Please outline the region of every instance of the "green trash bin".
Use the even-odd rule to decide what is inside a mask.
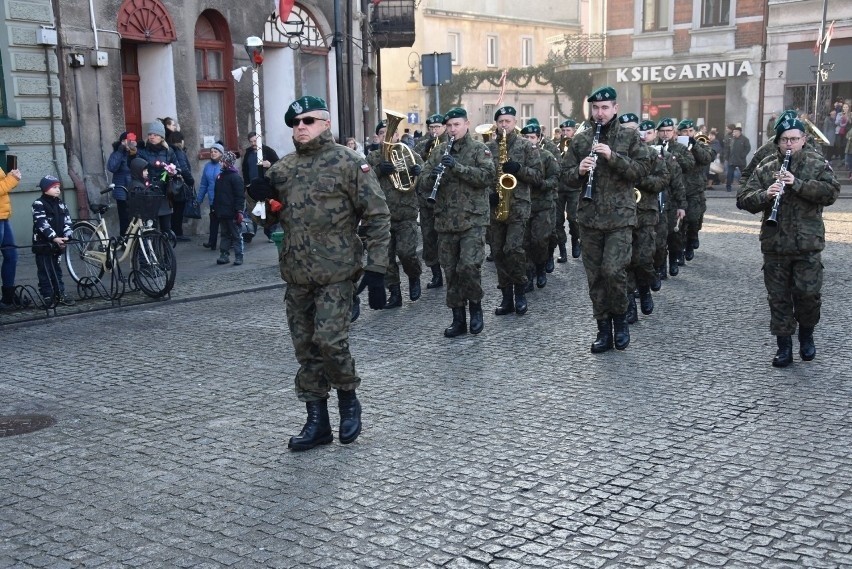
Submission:
[[[271,238],[275,243],[279,254],[279,256],[282,250],[283,244],[284,231],[276,231],[271,234]]]

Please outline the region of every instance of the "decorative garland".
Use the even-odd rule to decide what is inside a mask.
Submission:
[[[533,81],[538,85],[552,87],[556,112],[560,117],[567,118],[571,115],[562,110],[559,98],[560,93],[565,94],[572,103],[572,109],[582,109],[586,99],[592,88],[591,74],[584,70],[557,71],[557,67],[563,67],[567,64],[565,58],[551,53],[546,62],[537,66],[508,69],[506,83],[514,85],[520,89],[526,89]],[[441,101],[452,101],[451,105],[460,105],[464,94],[478,89],[484,82],[499,90],[502,70],[487,70],[468,68],[462,68],[459,72],[454,74],[450,83],[439,86]]]

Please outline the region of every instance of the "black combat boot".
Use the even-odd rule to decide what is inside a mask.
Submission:
[[[639,292],[640,304],[641,312],[645,315],[649,315],[653,313],[654,308],[654,304],[651,292],[651,286],[643,285],[638,287]]]
[[[811,361],[815,358],[816,352],[813,336],[814,327],[804,327],[800,326],[798,335],[800,346],[800,356],[803,361]]]
[[[362,427],[361,418],[361,404],[357,398],[355,390],[344,391],[339,389],[337,391],[340,420],[339,429],[339,439],[342,444],[349,444],[355,441],[359,435]]]
[[[350,322],[355,322],[359,318],[360,314],[360,299],[358,295],[354,293],[350,316]]]
[[[552,272],[546,270],[546,265],[536,265],[536,286],[539,288],[544,288],[547,283],[547,272]],[[552,263],[552,256],[551,261]]]
[[[444,330],[445,337],[451,338],[457,336],[467,334],[467,325],[464,305],[463,307],[452,308],[453,316],[453,320],[451,326]]]
[[[618,315],[613,317],[614,344],[616,349],[623,350],[627,348],[630,342],[629,327],[627,321],[627,315],[626,314]]]
[[[602,320],[597,320],[598,332],[596,339],[591,346],[591,353],[600,353],[611,350],[613,346],[612,319],[600,319]]]
[[[661,267],[654,267],[654,278],[652,284],[650,285],[650,289],[655,292],[660,290],[662,285],[662,280],[663,278],[661,274]]]
[[[690,261],[694,259],[694,250],[691,245],[687,245],[687,246],[683,255],[683,259],[686,261]],[[679,258],[679,262],[680,264],[680,260]]]
[[[792,340],[791,336],[777,336],[777,343],[778,349],[772,363],[773,367],[787,367],[793,362],[792,347]]]
[[[290,438],[288,446],[292,451],[302,451],[311,449],[319,445],[329,444],[333,441],[333,437],[330,425],[327,404],[327,398],[322,400],[306,402],[307,416],[307,420],[299,435]]]
[[[469,301],[470,323],[470,334],[478,334],[483,330],[484,326],[482,307],[480,302]]]
[[[493,262],[494,258],[493,251],[493,249],[491,245],[489,245],[489,252],[487,256],[486,257],[486,261],[489,262]]]
[[[501,303],[495,310],[495,315],[506,315],[515,312],[515,306],[513,296],[513,289],[511,284],[501,289],[502,297]]]
[[[431,267],[432,273],[432,277],[429,283],[427,283],[427,289],[439,288],[443,286],[443,280],[442,271],[440,265],[435,265]]]
[[[658,270],[660,280],[667,280],[668,278],[668,273],[666,269],[665,263],[659,267]]]
[[[691,247],[695,250],[699,249],[700,244],[699,239],[697,233],[696,235],[692,237],[689,241]]]
[[[672,276],[677,276],[679,272],[678,254],[672,251],[669,255],[669,274]]]
[[[628,309],[626,315],[626,320],[628,324],[635,324],[638,320],[638,316],[636,302],[635,298],[633,294],[628,294]]]
[[[555,246],[551,246],[549,249],[549,253],[548,258],[545,264],[545,269],[547,273],[552,273],[555,269],[554,258]]]
[[[682,251],[677,254],[676,260],[677,258],[677,264],[680,266],[684,266],[686,261],[685,259],[685,255],[683,251]]]
[[[516,314],[521,315],[525,314],[528,308],[527,303],[525,296],[525,285],[514,285],[514,296],[515,310]]]
[[[15,287],[2,286],[2,297],[0,297],[0,309],[10,310],[15,307]]]
[[[419,276],[417,277],[409,277],[409,297],[411,301],[417,301],[421,296],[421,286]]]
[[[557,260],[558,263],[567,263],[567,249],[565,243],[558,243],[559,252],[559,256]]]
[[[397,285],[389,285],[388,289],[390,292],[390,296],[387,301],[383,309],[397,308],[402,306],[402,300],[401,296],[400,285],[396,284]]]
[[[534,291],[535,271],[530,268],[527,272],[527,281],[523,289],[525,293],[529,293]]]
[[[579,258],[581,255],[581,245],[579,239],[575,238],[571,238],[572,248],[572,258]]]

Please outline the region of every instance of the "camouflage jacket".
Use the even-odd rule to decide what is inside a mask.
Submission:
[[[391,180],[391,176],[382,175],[379,166],[384,159],[381,150],[373,150],[365,157],[378,179],[389,209],[392,222],[405,221],[413,221],[417,219],[419,209],[416,190],[417,186],[417,178],[412,178],[413,185],[410,190],[402,191],[395,188]],[[419,154],[415,154],[415,159],[418,163],[422,164]],[[405,174],[402,174],[402,179],[405,180]]]
[[[637,130],[622,127],[615,119],[602,128],[600,142],[606,144],[612,149],[612,157],[608,160],[599,155],[594,172],[592,199],[580,199],[577,212],[578,224],[605,230],[636,225],[636,205],[633,188],[651,169],[650,152],[640,140]],[[571,144],[562,161],[562,183],[570,187],[585,188],[589,176],[579,174],[579,163],[590,154],[595,129],[588,129],[573,137]]]
[[[582,187],[572,187],[567,185],[565,176],[564,178],[560,172],[560,180],[557,191],[560,196],[564,196],[573,193],[578,193],[581,191]],[[561,171],[563,161],[565,156],[570,148],[572,139],[561,138],[558,147],[560,151],[559,154],[555,154],[555,156],[560,163],[560,171]]]
[[[542,184],[531,186],[531,211],[536,212],[550,209],[553,205],[556,197],[561,171],[560,165],[558,161],[551,152],[545,149],[539,149],[544,177]]]
[[[825,231],[822,216],[823,207],[835,203],[841,187],[827,161],[805,149],[792,155],[789,168],[795,177],[795,182],[785,187],[777,213],[777,226],[764,223],[771,213],[775,199],[768,198],[767,191],[774,182],[783,161],[783,155],[779,152],[771,159],[764,160],[744,186],[740,187],[737,198],[737,206],[752,213],[764,213],[760,232],[761,252],[771,254],[794,254],[804,252],[821,251],[825,244]]]
[[[670,183],[670,174],[666,159],[651,151],[650,155],[651,163],[651,172],[645,176],[637,183],[636,188],[641,192],[641,197],[637,205],[638,225],[656,225],[660,211],[658,198],[660,193],[666,190]]]
[[[450,153],[456,160],[456,166],[443,170],[434,206],[435,218],[435,227],[438,232],[463,232],[478,226],[483,227],[489,225],[489,206],[488,195],[492,191],[495,178],[495,169],[491,154],[485,144],[475,140],[468,134],[454,141]],[[443,142],[436,150],[431,153],[421,175],[430,192],[435,183],[442,157],[446,150],[448,142]]]
[[[421,157],[424,164],[432,153],[437,152],[441,143],[446,142],[448,138],[446,134],[443,134],[438,137],[438,143],[433,147],[433,143],[435,142],[435,138],[428,136],[421,139],[414,149],[415,154]],[[418,177],[418,182],[416,190],[420,198],[420,207],[433,207],[425,200],[431,193],[435,181],[422,175]]]
[[[691,149],[688,148],[688,152],[694,157],[695,164],[692,168],[688,169],[682,167],[684,180],[687,196],[696,196],[704,193],[706,189],[706,167],[715,159],[716,153],[709,145],[695,141],[691,145]]]
[[[676,158],[671,154],[666,152],[665,154],[670,174],[669,186],[666,190],[666,194],[665,198],[666,202],[665,208],[687,210],[686,191],[680,165]]]
[[[560,155],[560,151],[554,142],[546,137],[541,140],[540,149],[545,150],[551,153],[554,157],[558,157]]]
[[[765,143],[756,151],[748,165],[741,172],[741,179],[744,185],[754,172],[763,161],[768,158],[776,155],[778,148],[774,141],[774,135],[770,140]],[[808,141],[806,142],[805,149],[814,152],[818,151],[812,142],[812,138],[808,137]]]
[[[530,185],[542,185],[544,176],[539,150],[529,141],[521,136],[517,132],[513,131],[507,134],[506,145],[508,161],[518,162],[521,166],[520,170],[512,175],[517,179],[517,184],[511,192],[511,200],[509,204],[509,215],[508,222],[528,219],[531,211],[531,200]],[[492,138],[488,143],[488,147],[491,152],[496,173],[500,172],[502,165],[499,161],[501,134]],[[498,180],[495,173],[492,188],[496,192]]]
[[[324,285],[355,278],[361,273],[364,247],[357,233],[359,222],[368,254],[366,270],[384,273],[388,262],[388,249],[390,241],[390,216],[385,199],[375,175],[364,159],[347,147],[336,144],[330,131],[326,131],[305,144],[296,143],[296,151],[279,160],[264,175],[278,192],[278,199],[284,206],[278,215],[284,234],[279,262],[281,276],[288,283],[299,285]]]

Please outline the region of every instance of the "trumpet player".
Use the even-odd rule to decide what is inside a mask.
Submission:
[[[687,210],[684,222],[685,227],[680,231],[685,232],[684,247],[684,261],[691,261],[694,257],[694,250],[699,248],[699,232],[702,227],[704,214],[706,210],[706,174],[707,166],[714,160],[716,153],[709,145],[694,138],[694,122],[688,118],[682,120],[678,125],[678,136],[689,138],[687,147],[694,159],[695,165],[690,168],[683,168],[683,172],[687,195]]]
[[[821,210],[837,201],[840,186],[828,162],[807,151],[805,125],[797,119],[787,117],[775,129],[776,155],[764,160],[738,193],[736,205],[752,213],[763,213],[760,240],[764,261],[763,271],[770,313],[770,333],[777,337],[777,351],[772,361],[774,367],[786,367],[793,362],[792,337],[798,327],[799,350],[802,361],[812,361],[815,356],[814,330],[820,319],[823,272],[821,252],[825,244],[825,231]],[[766,223],[775,204],[777,217],[775,225]],[[791,152],[786,172],[781,167],[787,150]]]
[[[601,353],[616,348],[623,351],[629,344],[630,338],[627,321],[628,293],[626,268],[630,261],[632,249],[632,228],[637,222],[634,189],[637,182],[650,171],[650,160],[647,148],[642,144],[636,131],[622,127],[616,118],[618,111],[615,89],[608,86],[597,89],[586,99],[591,108],[590,122],[601,125],[599,139],[596,135],[597,127],[585,131],[575,136],[562,162],[563,183],[574,188],[587,187],[591,171],[594,170],[594,183],[590,199],[580,199],[577,213],[583,250],[582,258],[587,277],[594,316],[598,326],[598,334],[591,346],[592,353]]]
[[[427,196],[431,193],[432,187],[425,178],[419,177],[417,187],[417,192],[420,211],[420,228],[423,245],[422,257],[424,263],[432,272],[431,281],[426,285],[428,289],[443,287],[443,276],[438,255],[438,237],[435,227],[433,205],[426,200]],[[424,162],[428,160],[429,155],[443,142],[447,140],[444,123],[444,116],[440,114],[434,114],[426,119],[427,135],[415,146],[414,151]]]
[[[396,145],[398,141],[398,132],[388,133],[388,120],[382,120],[377,125],[375,131],[378,138],[383,141],[377,149],[370,151],[366,158],[368,163],[375,171],[391,214],[391,237],[388,254],[388,262],[385,283],[390,294],[384,309],[398,308],[402,306],[401,284],[398,260],[408,278],[408,294],[410,302],[418,300],[421,295],[420,276],[422,272],[421,262],[417,254],[418,232],[417,220],[418,214],[418,201],[417,194],[412,187],[405,189],[394,182],[393,176],[398,173],[398,166],[389,160],[386,151],[386,145]],[[407,168],[407,178],[413,180],[420,174],[422,167],[416,160],[420,157],[415,155],[415,162],[410,164],[406,161],[402,167]]]
[[[448,139],[431,152],[421,175],[435,191],[435,226],[438,236],[439,259],[446,278],[446,302],[453,315],[452,325],[443,331],[445,336],[451,338],[468,333],[465,303],[468,304],[470,315],[470,333],[479,334],[484,327],[482,307],[481,267],[485,257],[485,231],[489,218],[489,191],[493,183],[495,171],[490,151],[483,143],[472,138],[469,132],[470,124],[465,109],[456,107],[445,112],[445,122]]]
[[[656,126],[657,138],[653,144],[663,146],[665,152],[670,153],[677,161],[680,171],[680,182],[684,188],[684,199],[685,201],[686,182],[685,173],[696,167],[695,158],[685,145],[676,140],[674,119],[670,118],[662,118]],[[669,220],[668,245],[669,263],[669,274],[676,277],[679,273],[679,267],[685,264],[683,252],[684,247],[682,225],[687,212],[687,204],[684,200],[682,209],[683,215],[672,217],[671,213],[667,216]]]
[[[527,271],[527,257],[524,248],[524,235],[531,209],[530,185],[540,185],[543,180],[539,150],[516,132],[516,108],[504,105],[495,112],[496,133],[488,144],[497,174],[490,199],[494,204],[491,217],[491,243],[499,288],[502,294],[501,304],[494,310],[496,315],[506,315],[514,312],[522,316],[527,310],[525,291],[529,278]]]
[[[577,223],[577,208],[581,192],[579,188],[572,188],[560,183],[557,195],[555,235],[559,251],[558,263],[567,263],[567,251],[566,246],[569,234],[571,241],[571,251],[573,259],[579,258],[581,254],[581,246],[579,238],[579,229]],[[560,123],[561,136],[558,146],[560,152],[556,155],[560,162],[569,148],[577,127],[576,121],[570,118]],[[568,234],[566,234],[564,226],[566,218],[568,222]]]

